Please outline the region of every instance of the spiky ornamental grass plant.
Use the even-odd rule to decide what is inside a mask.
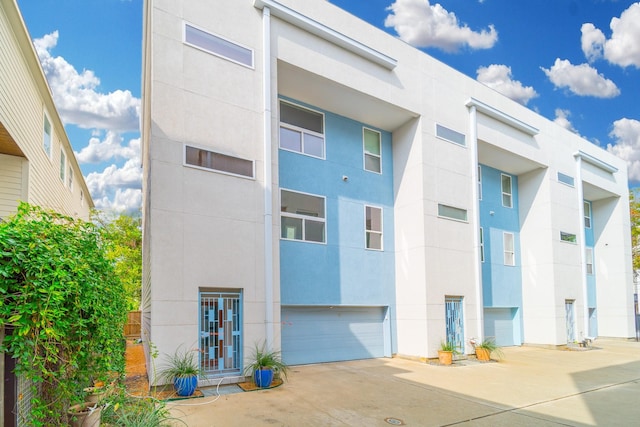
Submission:
[[[474,348],[481,348],[487,350],[491,354],[495,354],[499,358],[503,358],[504,355],[500,347],[495,343],[495,338],[489,337],[491,338],[485,338],[480,344],[475,344]]]
[[[282,361],[280,351],[267,350],[266,343],[262,343],[261,345],[255,344],[253,354],[250,359],[250,363],[244,368],[244,375],[253,377],[255,371],[261,369],[266,369],[268,368],[273,370],[274,374],[286,378],[288,371],[288,366]]]
[[[126,309],[122,285],[113,271],[113,265],[105,256],[105,249],[108,243],[94,224],[66,216],[21,202],[15,215],[0,223],[0,326],[8,332],[0,346],[0,351],[8,353],[17,360],[15,373],[31,383],[31,414],[21,414],[24,424],[35,426],[67,425],[66,408],[82,399],[82,389],[91,384],[91,379],[98,377],[108,378],[110,372],[124,373],[124,325],[126,321]]]
[[[179,347],[174,353],[173,355],[168,355],[167,359],[164,365],[159,368],[158,375],[161,380],[171,383],[175,378],[184,378],[194,376],[202,376],[203,374],[202,370],[196,357],[196,351],[183,349]]]

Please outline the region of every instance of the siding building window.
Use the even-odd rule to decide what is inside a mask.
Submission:
[[[594,273],[594,263],[593,248],[589,247],[585,247],[585,257],[586,271],[588,275],[593,275]]]
[[[296,240],[321,243],[325,243],[326,239],[325,232],[326,217],[325,212],[325,199],[324,197],[285,190],[281,190],[281,239]]]
[[[561,230],[560,235],[560,240],[563,241],[571,243],[576,243],[577,241],[576,235],[574,234],[563,232]]]
[[[568,175],[558,172],[557,175],[558,181],[569,186],[574,187],[574,178]]]
[[[587,201],[584,201],[584,227],[590,229],[591,227],[591,203]]]
[[[365,206],[365,222],[366,244],[366,249],[383,250],[382,241],[383,231],[382,224],[382,209],[377,207]]]
[[[467,221],[467,210],[453,207],[441,204],[438,204],[438,215],[439,217],[451,219],[461,221]]]
[[[324,122],[324,114],[285,102],[280,102],[280,148],[290,151],[296,152],[324,159],[325,155]]]
[[[436,124],[436,135],[437,137],[456,144],[462,146],[466,146],[466,142],[465,135],[453,130],[439,124]]]
[[[481,262],[485,262],[485,254],[484,241],[484,237],[483,228],[481,227],[479,231],[480,254],[480,258]]]
[[[51,157],[52,132],[51,124],[46,114],[44,115],[43,134],[43,148],[48,157]]]
[[[63,150],[61,150],[60,153],[60,162],[59,175],[62,182],[65,183],[66,175],[66,156]]]
[[[509,266],[515,266],[515,250],[514,233],[504,232],[503,235],[504,259],[504,265]]]

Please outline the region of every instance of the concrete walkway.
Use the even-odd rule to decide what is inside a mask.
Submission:
[[[419,426],[625,426],[640,425],[640,342],[598,339],[594,345],[595,349],[586,351],[567,351],[530,347],[503,348],[505,358],[499,362],[458,364],[450,367],[431,365],[399,358],[368,360],[292,367],[286,384],[273,389],[223,395],[170,403],[171,413],[192,427],[223,426],[385,426],[396,425]]]

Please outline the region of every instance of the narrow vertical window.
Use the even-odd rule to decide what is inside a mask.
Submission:
[[[51,124],[46,114],[44,115],[43,136],[43,148],[48,157],[51,157],[51,145],[52,135]]]
[[[515,266],[515,254],[514,235],[513,233],[505,232],[503,234],[504,258],[504,265],[511,266]]]
[[[365,223],[366,245],[366,249],[382,250],[382,212],[381,208],[369,206],[365,206]]]
[[[482,200],[482,169],[480,165],[479,164],[477,168],[478,180],[478,200]]]
[[[593,252],[593,248],[589,247],[585,247],[585,257],[586,271],[588,275],[593,275],[594,273],[594,263]]]
[[[591,203],[587,201],[584,201],[584,224],[585,228],[591,228]]]
[[[484,242],[483,229],[481,226],[479,232],[480,253],[480,258],[481,262],[485,262]]]
[[[60,153],[60,165],[59,174],[60,178],[64,185],[66,178],[66,156],[63,150],[61,150]]]
[[[83,190],[80,190],[80,200],[81,206],[84,206],[84,194]]]
[[[367,128],[363,128],[364,163],[365,170],[378,173],[381,173],[381,134],[378,132]]]
[[[512,180],[511,176],[505,174],[501,174],[502,199],[502,205],[505,207],[512,208]]]
[[[68,189],[73,190],[73,171],[72,167],[70,167],[68,168],[67,181]]]

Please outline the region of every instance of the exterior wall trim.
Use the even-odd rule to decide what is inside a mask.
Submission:
[[[535,136],[539,133],[539,129],[529,125],[522,121],[494,108],[474,98],[470,98],[465,105],[467,107],[475,107],[478,112],[484,114],[519,130],[531,136]]]
[[[615,167],[582,151],[580,150],[574,154],[574,157],[579,158],[586,162],[607,172],[612,174],[618,172],[618,168]]]
[[[267,8],[271,10],[271,15],[302,29],[349,51],[381,66],[389,70],[393,70],[397,64],[396,60],[366,45],[332,29],[273,0],[254,0],[254,7],[260,9]]]

